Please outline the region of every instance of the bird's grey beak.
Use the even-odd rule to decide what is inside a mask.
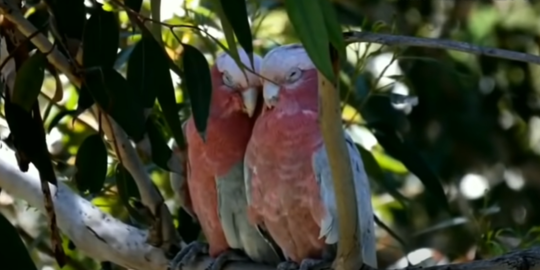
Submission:
[[[244,108],[244,112],[246,112],[250,118],[251,117],[252,117],[254,113],[257,104],[258,94],[258,89],[253,87],[250,87],[242,91],[242,97]]]
[[[263,94],[266,106],[269,108],[273,108],[277,103],[279,99],[279,86],[271,82],[267,81],[264,83],[263,90]]]

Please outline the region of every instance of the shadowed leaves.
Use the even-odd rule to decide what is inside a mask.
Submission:
[[[37,270],[37,269],[20,236],[15,228],[7,219],[3,214],[0,214],[0,239],[2,239],[0,246],[0,260],[5,268],[16,268],[26,270]]]
[[[204,142],[206,139],[206,131],[212,92],[212,83],[209,66],[207,61],[203,54],[193,46],[186,44],[182,44],[184,48],[182,56],[182,60],[185,76],[185,81],[191,104],[192,112],[196,128]]]
[[[111,68],[105,68],[101,70],[95,70],[87,72],[85,78],[85,83],[82,88],[89,92],[94,100],[98,103],[103,110],[112,117],[135,142],[142,140],[145,132],[145,125],[143,109],[138,95],[134,94],[129,87],[128,81],[115,70]]]
[[[87,191],[91,194],[96,194],[100,192],[104,184],[107,172],[107,151],[104,142],[99,134],[94,134],[87,137],[80,146],[76,156],[75,165],[77,169],[75,176],[75,181],[80,192],[85,192]]]

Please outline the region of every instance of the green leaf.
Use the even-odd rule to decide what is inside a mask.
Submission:
[[[94,9],[86,25],[83,37],[83,65],[85,68],[102,66],[100,67],[113,67],[116,60],[117,52],[119,45],[119,24],[117,16],[115,13],[106,11],[101,8],[100,4],[96,9]]]
[[[125,0],[124,2],[126,6],[137,12],[137,13],[140,12],[140,8],[141,10],[143,0]]]
[[[120,53],[118,53],[116,61],[114,67],[115,69],[119,69],[123,67],[128,61],[131,56],[136,45],[137,44],[132,44],[121,50]]]
[[[409,200],[397,190],[396,186],[391,184],[387,179],[385,175],[372,153],[360,145],[356,145],[361,155],[362,160],[364,164],[364,167],[368,176],[375,180],[399,202],[401,203],[403,207],[406,207],[406,204]]]
[[[146,34],[137,44],[133,51],[128,64],[127,78],[128,82],[142,96],[144,108],[152,108],[154,104],[156,95],[163,112],[167,125],[171,131],[176,143],[183,148],[185,144],[181,123],[178,113],[179,109],[176,103],[175,90],[170,72],[172,62],[175,69],[179,69],[172,61],[151,34]]]
[[[210,107],[212,91],[212,83],[209,66],[207,61],[203,54],[193,46],[186,44],[182,44],[184,48],[182,58],[185,76],[185,81],[191,104],[192,112],[196,128],[202,139],[206,141],[206,130]]]
[[[24,63],[17,73],[14,86],[13,96],[11,97],[12,102],[22,107],[29,112],[37,100],[44,80],[44,72],[47,61],[45,55],[38,51],[27,60]]]
[[[100,135],[98,134],[94,134],[87,137],[80,146],[76,156],[75,165],[77,169],[76,173],[74,177],[79,191],[83,192],[87,191],[92,194],[96,194],[100,192],[105,182],[107,171],[107,149]]]
[[[28,169],[28,163],[32,162],[39,171],[41,179],[55,185],[58,183],[53,168],[45,139],[45,132],[41,121],[34,119],[32,114],[18,105],[7,100],[4,105],[6,119],[13,138],[13,143],[18,152],[19,160],[19,168],[25,173]],[[34,106],[38,106],[36,103]]]
[[[340,55],[340,59],[345,60],[346,58],[346,47],[343,34],[339,20],[338,22],[336,11],[332,4],[330,0],[318,0],[320,7],[323,12],[324,20],[330,43],[333,45]]]
[[[78,113],[77,112],[76,110],[62,110],[56,115],[54,117],[49,124],[47,129],[47,133],[50,133],[53,128],[66,116],[71,115],[69,116],[73,116]]]
[[[144,108],[153,108],[155,101],[158,89],[160,89],[162,82],[160,76],[163,77],[162,73],[169,73],[168,64],[162,49],[155,39],[153,37],[143,36],[142,38],[135,46],[128,61],[127,76],[127,80],[131,88],[141,97],[141,101]]]
[[[119,195],[122,202],[126,208],[131,217],[137,221],[142,223],[146,223],[145,217],[131,205],[131,200],[140,201],[141,197],[136,184],[135,181],[130,174],[122,165],[123,164],[118,163],[115,171],[116,183]]]
[[[434,200],[447,211],[450,211],[447,198],[441,183],[438,177],[432,169],[428,165],[416,149],[407,143],[401,140],[396,131],[391,128],[380,125],[371,127],[375,130],[373,133],[386,152],[400,161],[408,168],[410,172],[417,176],[424,185],[426,189]]]
[[[154,116],[151,115],[147,120],[146,125],[146,130],[148,134],[151,145],[151,150],[152,160],[156,165],[165,170],[170,171],[172,170],[168,167],[168,163],[171,158],[173,154],[172,150],[169,147],[163,135],[158,128],[158,126]]]
[[[307,53],[310,58],[319,71],[330,81],[334,81],[335,77],[333,71],[329,51],[329,37],[326,28],[325,19],[323,15],[323,11],[320,5],[320,1],[306,0],[285,0],[285,5],[289,18]]]
[[[102,109],[110,115],[124,130],[127,134],[137,142],[144,138],[145,128],[145,123],[143,109],[138,96],[134,94],[129,87],[127,80],[120,75],[117,71],[111,68],[103,68],[105,69],[88,71],[85,75],[85,83],[82,88],[89,92]]]
[[[83,33],[84,28],[86,20],[86,14],[84,0],[48,0],[44,2],[46,2],[50,8],[51,12],[54,16],[55,21],[55,25],[57,29],[61,36],[65,36],[69,38],[75,39],[80,41],[82,39]]]
[[[220,0],[223,13],[229,23],[230,26],[233,30],[240,44],[244,49],[249,56],[251,62],[254,66],[253,59],[253,45],[251,29],[249,24],[248,17],[246,2],[245,0]]]
[[[3,268],[10,269],[33,270],[38,270],[34,263],[27,249],[18,233],[16,229],[3,214],[0,214],[0,239],[2,239],[1,243],[0,254],[0,261],[2,262]]]
[[[228,20],[223,7],[220,0],[213,0],[216,7],[216,12],[219,16],[221,23],[223,32],[228,45],[228,50],[227,52],[233,59],[239,67],[243,66],[240,58],[236,44],[233,28]]]

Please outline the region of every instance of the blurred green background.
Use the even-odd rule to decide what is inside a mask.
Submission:
[[[374,160],[364,160],[371,176],[372,199],[376,214],[401,240],[402,244],[386,230],[379,227],[377,231],[379,267],[405,267],[404,255],[410,253],[409,260],[414,264],[424,261],[424,265],[467,261],[495,256],[512,249],[529,247],[540,240],[540,205],[536,200],[540,193],[540,67],[536,65],[436,49],[389,47],[372,44],[352,44],[347,49],[347,60],[342,67],[340,90],[343,102],[343,123],[358,144],[371,152]],[[457,40],[483,46],[495,47],[538,55],[540,48],[540,1],[400,0],[338,0],[333,3],[344,30],[360,30],[392,34]],[[211,65],[219,49],[213,39],[186,28],[172,25],[196,25],[226,45],[218,20],[209,1],[183,0],[162,0],[161,19],[168,26],[163,26],[163,37],[169,56],[177,61],[182,49],[177,40],[191,44],[203,52]],[[39,269],[55,269],[45,217],[3,191],[0,195],[0,210],[18,229]],[[256,52],[263,55],[276,45],[298,42],[281,1],[248,1]],[[439,178],[447,195],[452,214],[447,212],[414,174],[396,157],[386,153],[365,123],[380,121],[399,131],[403,139],[418,156],[411,155],[419,166],[431,168]],[[50,130],[47,140],[60,176],[68,182],[73,177],[75,156],[79,146],[98,124],[90,116],[82,115],[75,121],[68,115]],[[131,224],[138,224],[129,214],[115,184],[114,174],[115,162],[111,157],[106,186],[99,195],[84,195],[102,209]],[[40,103],[46,115],[46,125],[50,125],[61,111],[76,109],[78,94],[63,76],[64,96],[62,101],[47,107],[55,91],[55,79],[49,75],[45,81]],[[115,66],[125,74],[127,61],[133,46],[140,38],[133,30],[126,14],[120,11],[121,29],[121,49]],[[165,197],[172,212],[178,218],[178,207],[169,184],[168,173],[149,163],[148,172]],[[67,239],[64,245],[70,258],[66,270],[100,269],[101,264],[70,248]],[[182,95],[183,82],[171,71],[177,90],[177,103],[182,104],[180,115],[184,120],[189,114],[189,100]],[[38,5],[27,14],[38,20],[44,11],[43,6]],[[150,17],[150,4],[145,0],[141,14]],[[188,229],[181,223],[179,229],[185,234]]]

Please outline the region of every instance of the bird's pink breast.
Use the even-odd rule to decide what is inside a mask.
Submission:
[[[278,112],[270,111],[265,113],[257,120],[247,153],[250,166],[256,170],[251,183],[252,215],[252,220],[262,222],[275,240],[289,258],[298,262],[305,258],[317,258],[321,256],[324,245],[324,239],[319,239],[320,223],[324,214],[324,210],[312,166],[312,155],[322,145],[322,141],[316,119],[316,115],[299,113],[277,119]]]
[[[188,157],[190,165],[190,173],[187,180],[193,208],[201,225],[203,232],[206,237],[210,247],[210,255],[214,257],[229,248],[219,219],[217,197],[217,190],[215,181],[215,177],[223,175],[234,165],[243,160],[246,146],[251,134],[252,124],[252,120],[242,114],[237,114],[229,118],[209,119],[207,130],[207,138],[206,143],[203,142],[196,130],[193,118],[190,118],[186,128],[186,136],[188,144]]]

